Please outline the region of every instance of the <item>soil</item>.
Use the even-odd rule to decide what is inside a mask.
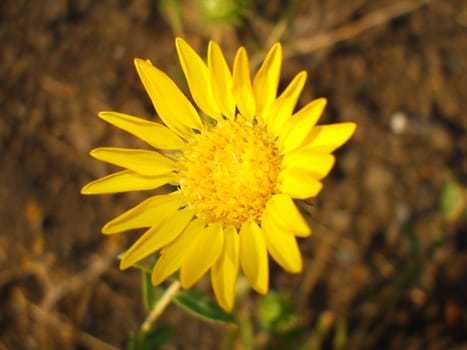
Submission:
[[[271,288],[282,291],[297,307],[295,328],[302,330],[296,341],[280,345],[280,337],[261,330],[255,317],[255,307],[262,299],[252,291],[237,305],[251,320],[256,349],[314,349],[467,349],[467,257],[466,250],[467,116],[467,6],[463,0],[402,1],[368,0],[255,1],[237,24],[210,25],[198,13],[195,1],[39,0],[5,0],[0,3],[0,204],[0,349],[124,349],[131,333],[139,328],[146,315],[142,302],[139,270],[119,271],[116,256],[138,237],[139,231],[111,237],[100,235],[100,226],[148,195],[144,193],[85,197],[78,192],[88,181],[108,173],[111,168],[88,157],[89,150],[98,146],[141,146],[138,141],[95,117],[100,110],[113,110],[152,119],[156,116],[131,63],[134,57],[148,58],[171,76],[187,91],[176,57],[173,36],[182,35],[199,52],[204,52],[211,36],[220,42],[230,63],[237,46],[245,45],[254,62],[258,62],[273,41],[282,40],[285,51],[282,86],[301,70],[308,71],[308,81],[298,105],[318,96],[328,97],[328,107],[321,122],[354,121],[359,125],[354,139],[337,152],[337,164],[311,208],[314,236],[299,242],[306,264],[302,275],[289,275],[272,263]],[[247,349],[239,336],[228,346],[235,329],[202,321],[171,304],[159,324],[176,328],[165,349]],[[180,22],[173,9],[180,3]],[[207,279],[200,286],[209,291]]]

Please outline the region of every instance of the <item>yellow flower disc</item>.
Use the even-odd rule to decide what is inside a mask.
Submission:
[[[218,223],[240,227],[242,223],[251,220],[259,223],[267,202],[274,192],[281,162],[281,157],[274,141],[261,126],[239,119],[235,121],[224,121],[195,135],[191,140],[183,156],[179,182],[182,193],[185,197],[188,204],[199,217],[209,223]]]

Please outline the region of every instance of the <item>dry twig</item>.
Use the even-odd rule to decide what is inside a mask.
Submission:
[[[301,39],[297,39],[291,47],[290,46],[285,55],[290,56],[308,54],[314,51],[335,45],[336,43],[350,39],[373,27],[384,24],[396,18],[414,11],[429,2],[429,0],[421,0],[417,1],[402,1],[368,14],[357,20],[330,31],[313,35],[309,37]]]

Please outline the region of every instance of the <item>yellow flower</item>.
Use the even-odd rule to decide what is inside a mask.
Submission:
[[[159,116],[166,126],[117,112],[100,112],[99,117],[145,141],[156,150],[99,147],[90,152],[93,157],[126,169],[91,182],[82,189],[82,194],[101,194],[140,190],[151,190],[169,183],[176,187],[172,193],[152,196],[109,222],[102,229],[103,234],[113,234],[139,228],[149,228],[123,256],[120,267],[124,270],[157,251],[161,253],[152,273],[152,282],[157,286],[179,269],[182,288],[191,288],[209,269],[214,293],[220,305],[228,311],[233,308],[236,280],[240,268],[255,291],[264,294],[268,292],[269,277],[268,254],[288,272],[297,273],[302,270],[302,258],[295,237],[309,237],[311,230],[292,200],[315,197],[322,188],[322,179],[330,172],[335,160],[331,153],[347,141],[354,132],[356,125],[350,122],[315,126],[327,102],[322,98],[312,101],[294,113],[297,101],[306,80],[306,71],[298,73],[277,98],[277,92],[282,61],[282,48],[278,42],[271,48],[251,82],[247,51],[242,47],[236,52],[232,72],[216,42],[209,42],[206,64],[183,39],[176,38],[176,49],[193,99],[201,113],[196,109],[168,76],[147,61],[135,59],[136,69]]]

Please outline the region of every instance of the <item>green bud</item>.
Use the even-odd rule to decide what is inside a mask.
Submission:
[[[202,17],[211,22],[218,24],[237,24],[245,12],[248,0],[197,0],[197,5],[200,13]]]

